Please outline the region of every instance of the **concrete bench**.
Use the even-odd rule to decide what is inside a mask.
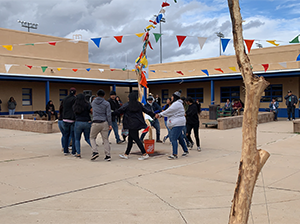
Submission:
[[[240,115],[238,116],[225,117],[219,118],[217,119],[218,123],[218,129],[223,130],[239,127],[242,127],[243,119],[243,115]],[[270,122],[274,120],[274,113],[272,112],[259,112],[258,115],[258,123],[263,123]]]
[[[296,133],[300,133],[300,120],[294,120],[293,123],[293,132]]]

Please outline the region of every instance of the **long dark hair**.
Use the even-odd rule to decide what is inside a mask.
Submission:
[[[140,110],[140,103],[138,101],[138,92],[136,91],[134,91],[130,93],[128,97],[129,97],[129,105],[128,107],[129,111],[136,112]]]
[[[89,105],[89,104],[86,100],[84,95],[81,93],[77,95],[75,102],[73,106],[73,110],[75,114],[79,114],[83,112],[87,105]]]

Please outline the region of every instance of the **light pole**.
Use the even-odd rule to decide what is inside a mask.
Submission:
[[[221,38],[224,38],[224,34],[221,32],[216,32],[215,34],[219,37],[220,43],[220,57],[221,55],[221,47],[222,49],[221,42]]]
[[[37,26],[40,24],[36,23],[32,23],[30,22],[17,20],[18,23],[21,23],[22,27],[28,28],[28,32],[30,32],[30,29],[37,29]]]
[[[160,63],[162,63],[162,38],[161,25],[162,21],[164,24],[166,22],[165,18],[162,18],[159,23],[160,25]],[[158,15],[154,15],[155,19],[157,16]]]

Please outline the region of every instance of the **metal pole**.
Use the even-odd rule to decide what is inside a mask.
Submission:
[[[160,37],[160,63],[162,63],[162,36],[161,36]],[[160,21],[160,35],[161,35],[161,23]]]
[[[221,57],[221,47],[222,49],[221,41],[221,37],[219,38],[220,40],[220,44],[219,42],[220,48],[219,47],[220,55]]]
[[[214,105],[214,82],[215,81],[211,80],[211,105]]]
[[[49,81],[46,81],[45,86],[45,94],[46,106],[49,101],[50,99],[50,85]]]

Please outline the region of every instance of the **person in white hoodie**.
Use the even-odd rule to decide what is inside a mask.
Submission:
[[[167,158],[172,159],[177,159],[178,157],[178,140],[180,145],[181,145],[184,152],[183,152],[182,156],[187,156],[189,152],[185,142],[183,138],[182,132],[184,127],[185,127],[186,122],[184,106],[183,107],[183,102],[180,98],[181,94],[181,90],[179,90],[174,93],[171,98],[172,102],[171,106],[166,110],[160,113],[156,114],[156,118],[163,117],[167,117],[167,124],[170,130],[170,140],[172,144],[173,153]]]

